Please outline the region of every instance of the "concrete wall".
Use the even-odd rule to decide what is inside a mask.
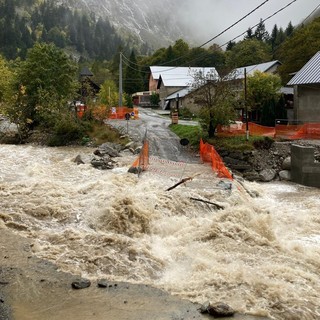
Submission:
[[[165,99],[170,95],[175,92],[179,91],[180,90],[184,88],[182,87],[167,87],[163,85],[163,83],[162,82],[159,91],[160,104],[162,108],[165,106]]]
[[[296,145],[291,145],[291,177],[292,181],[306,186],[315,187],[320,187],[320,163],[316,163],[314,156],[315,148],[311,147]]]
[[[294,103],[294,116],[295,120],[307,122],[320,122],[320,85],[315,84],[308,86],[295,86]]]

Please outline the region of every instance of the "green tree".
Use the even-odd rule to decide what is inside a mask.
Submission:
[[[104,104],[110,108],[118,105],[119,97],[118,89],[117,86],[114,81],[110,80],[106,80],[102,85],[100,89],[100,91],[98,95],[101,103]]]
[[[212,138],[218,125],[227,125],[236,119],[236,114],[235,110],[236,102],[236,95],[229,82],[220,79],[215,77],[214,74],[208,74],[205,76],[200,72],[194,75],[194,81],[192,85],[193,89],[191,96],[196,104],[200,106],[200,110],[199,115],[200,119],[200,123],[204,131],[207,132],[209,138]]]
[[[127,65],[124,71],[124,91],[129,94],[132,94],[136,92],[143,91],[143,81],[139,66],[136,59],[135,52],[132,50],[129,60],[123,62]]]
[[[265,43],[256,39],[248,39],[239,42],[230,50],[226,52],[226,65],[231,68],[240,67],[257,64],[265,62],[270,61],[271,55],[269,46]]]
[[[171,65],[180,65],[185,63],[187,58],[187,55],[190,49],[189,50],[189,46],[184,40],[180,39],[176,41],[172,48],[173,50],[173,58],[178,59]]]
[[[13,93],[12,91],[13,87],[12,87],[14,76],[14,75],[13,71],[9,68],[6,60],[0,55],[0,75],[1,73],[0,82],[0,114],[1,112],[1,107],[9,100]]]
[[[150,97],[150,102],[152,106],[159,106],[160,100],[159,94],[155,92],[152,92],[152,93]]]
[[[76,77],[76,66],[69,59],[65,53],[52,44],[41,44],[37,43],[33,48],[28,51],[27,57],[26,61],[22,63],[18,72],[18,76],[20,87],[23,86],[25,94],[26,106],[22,111],[23,115],[22,119],[27,123],[31,122],[35,125],[40,124],[47,127],[53,126],[59,117],[59,113],[67,112],[67,102],[73,100],[77,88]]]
[[[292,21],[290,21],[286,29],[285,28],[285,33],[287,37],[289,37],[293,34],[294,30],[294,28],[291,22]]]
[[[279,68],[279,72],[284,83],[288,82],[290,78],[290,74],[299,71],[307,61],[311,59],[314,54],[319,51],[320,45],[320,17],[310,23],[306,25],[295,29],[292,35],[286,39],[279,49],[278,54],[279,60],[283,63]]]
[[[245,35],[244,39],[250,39],[254,38],[254,34],[253,33],[252,28],[248,28],[247,31],[246,35]]]
[[[276,104],[280,97],[281,79],[278,75],[276,75],[265,73],[259,71],[255,71],[255,73],[247,78],[247,103],[252,110],[256,110],[260,112],[261,116],[261,124],[271,126],[269,125],[274,125],[276,114]]]
[[[262,41],[268,41],[269,39],[269,35],[267,31],[266,30],[264,22],[263,22],[261,18],[260,21],[255,31],[254,36],[257,40]]]

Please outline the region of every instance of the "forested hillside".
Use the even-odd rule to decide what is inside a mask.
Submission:
[[[20,0],[0,0],[0,53],[8,59],[14,59],[18,57],[24,58],[26,54],[27,49],[32,47],[37,42],[49,42],[54,43],[57,47],[67,49],[72,53],[92,59],[105,59],[109,60],[117,50],[119,46],[125,47],[125,45],[107,19],[96,19],[94,13],[88,12],[73,11],[63,5],[57,6],[54,1]]]

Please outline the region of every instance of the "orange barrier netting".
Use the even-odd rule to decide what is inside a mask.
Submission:
[[[217,133],[221,135],[244,135],[246,132],[246,124],[241,122],[239,123],[232,124],[229,126],[218,126],[217,129]],[[269,127],[260,125],[250,122],[248,124],[248,128],[251,135],[262,136],[274,137],[275,135],[275,128],[273,127]]]
[[[200,143],[200,156],[203,162],[211,162],[212,168],[218,175],[218,177],[223,178],[227,178],[231,180],[233,180],[233,179],[232,175],[224,164],[220,156],[212,145],[205,143],[204,143],[201,138]]]
[[[275,137],[287,139],[295,139],[292,137],[296,136],[297,132],[299,132],[303,125],[299,125],[281,124],[276,124],[276,128],[275,126],[276,132]]]
[[[148,141],[145,140],[143,144],[143,146],[140,152],[139,156],[134,162],[132,165],[132,167],[138,168],[138,167],[142,169],[144,171],[146,170],[149,164],[149,145]]]
[[[296,133],[289,138],[293,139],[320,139],[320,123],[308,123],[301,126],[302,125],[298,126],[301,127],[295,132]]]
[[[118,119],[122,120],[125,119],[125,116],[127,113],[130,114],[130,119],[138,119],[139,117],[138,108],[119,107],[114,107],[112,108],[111,109],[108,118],[109,119]]]
[[[299,139],[320,139],[320,123],[310,123],[293,125],[289,124],[276,124],[275,127],[270,127],[264,126],[249,122],[248,127],[250,135],[257,136],[265,136],[273,138],[280,138],[296,140]],[[246,124],[240,122],[227,126],[218,126],[217,131],[218,135],[223,136],[228,136],[245,135],[246,131]]]

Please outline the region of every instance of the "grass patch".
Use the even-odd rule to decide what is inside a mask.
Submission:
[[[254,136],[250,136],[248,141],[247,141],[245,136],[240,136],[224,137],[218,136],[207,140],[209,141],[206,141],[211,144],[217,149],[223,149],[231,151],[251,151],[255,149],[255,144],[259,141],[264,141],[264,137]]]
[[[235,136],[227,137],[217,136],[213,138],[207,139],[205,140],[212,145],[217,149],[222,149],[232,151],[251,151],[255,149],[259,149],[263,148],[268,149],[271,145],[273,143],[273,139],[267,137],[255,136],[249,136],[248,142],[245,135],[242,136]],[[182,139],[185,138],[190,141],[190,145],[194,147],[198,147],[200,140],[203,136],[203,133],[200,126],[193,126],[177,124],[171,124],[169,127],[172,131]]]
[[[169,125],[170,130],[172,131],[178,136],[182,139],[188,139],[189,141],[189,145],[194,147],[198,147],[202,135],[202,131],[200,126],[193,126],[177,124],[173,124]]]
[[[123,145],[128,144],[129,140],[126,136],[124,139],[122,133],[108,125],[99,123],[94,123],[91,130],[87,132],[87,137],[97,145],[100,145],[106,142],[118,143],[119,144]]]

